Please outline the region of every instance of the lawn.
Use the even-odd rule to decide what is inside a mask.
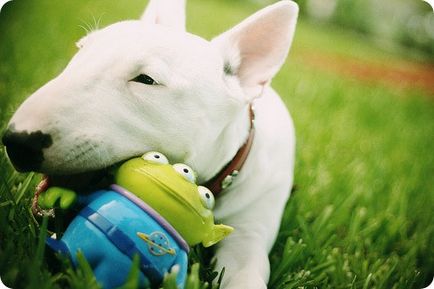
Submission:
[[[422,288],[430,282],[434,274],[434,235],[433,214],[434,192],[432,188],[434,169],[434,112],[433,93],[417,88],[402,88],[354,79],[327,69],[321,70],[304,62],[305,51],[334,54],[387,65],[406,60],[400,55],[392,54],[372,46],[366,38],[334,28],[313,24],[301,19],[290,58],[272,83],[291,111],[297,129],[296,188],[288,203],[277,241],[270,255],[272,269],[269,287],[275,289],[288,288]],[[74,43],[86,32],[80,27],[99,22],[101,27],[119,20],[138,17],[144,6],[144,0],[117,1],[113,0],[38,1],[10,1],[0,15],[0,133],[4,129],[15,108],[32,92],[60,72],[76,50]],[[42,257],[45,224],[36,222],[29,211],[33,189],[39,178],[37,174],[17,174],[10,166],[0,145],[0,274],[3,281],[14,288],[96,288],[85,262],[77,271],[64,263],[61,273],[50,273]],[[241,20],[261,6],[244,1],[216,0],[190,0],[188,8],[188,29],[208,39]],[[199,273],[195,272],[190,276],[190,288],[198,288],[197,274],[203,280],[211,277],[205,265]],[[192,261],[207,259],[204,252],[198,249]],[[133,277],[128,288],[134,288]]]

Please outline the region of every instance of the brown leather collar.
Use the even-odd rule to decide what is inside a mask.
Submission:
[[[249,106],[250,128],[248,137],[246,141],[240,148],[232,160],[228,164],[224,166],[222,170],[215,176],[204,184],[207,188],[211,190],[213,194],[217,197],[223,190],[229,187],[232,183],[234,178],[238,175],[246,160],[249,154],[253,141],[255,132],[254,125],[255,116],[253,107],[252,105]]]

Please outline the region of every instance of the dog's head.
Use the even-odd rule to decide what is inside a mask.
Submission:
[[[35,92],[19,108],[12,118],[3,139],[8,154],[15,167],[22,172],[32,170],[50,174],[67,175],[101,169],[149,150],[160,150],[173,160],[186,162],[197,168],[202,178],[207,179],[225,164],[218,158],[212,166],[199,164],[199,159],[210,160],[210,150],[217,148],[224,142],[231,142],[230,151],[236,151],[246,136],[248,102],[259,95],[283,63],[291,43],[298,11],[297,5],[290,1],[281,1],[260,11],[225,33],[210,41],[185,32],[184,1],[162,0],[151,0],[141,20],[120,22],[89,34],[77,43],[79,50],[62,73]],[[215,157],[219,158],[222,154],[214,151]]]

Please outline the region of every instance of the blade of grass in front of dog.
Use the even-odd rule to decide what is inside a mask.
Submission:
[[[167,274],[166,274],[165,278],[164,276],[163,284],[162,288],[165,289],[177,289],[176,276],[177,276],[176,272],[172,272]],[[188,289],[187,287],[186,289]]]
[[[15,200],[16,205],[17,204],[20,202],[24,195],[29,189],[29,187],[35,175],[35,173],[29,173],[23,182],[19,184],[19,187],[17,191],[17,196]]]
[[[219,274],[217,282],[213,284],[212,289],[220,289],[221,284],[224,276],[225,270],[226,270],[224,266]]]
[[[44,217],[40,229],[39,237],[38,242],[37,249],[35,257],[35,267],[40,267],[42,263],[45,250],[45,242],[47,235],[47,233],[48,217]]]
[[[282,256],[278,265],[272,272],[269,283],[270,287],[274,287],[279,279],[283,277],[281,276],[287,274],[290,272],[289,268],[294,264],[298,262],[303,257],[303,253],[306,247],[306,246],[301,239],[296,243],[292,238],[288,238],[285,244]]]
[[[127,280],[123,286],[116,288],[119,289],[134,289],[139,288],[139,278],[140,270],[139,265],[140,259],[138,255],[134,255],[131,269],[128,276],[127,275]]]
[[[72,288],[101,289],[101,287],[97,281],[90,265],[87,261],[85,257],[82,252],[77,252],[77,259],[78,265],[76,269],[70,268],[67,271],[67,275],[66,277],[71,287]]]
[[[48,218],[44,216],[42,223],[40,227],[38,241],[34,258],[30,264],[30,270],[28,271],[29,279],[28,285],[25,289],[34,289],[53,288],[53,280],[50,280],[50,275],[43,267],[44,263],[45,241],[47,236],[47,232]]]
[[[199,263],[194,263],[191,268],[191,272],[188,276],[186,282],[186,286],[184,286],[188,289],[200,289],[199,269],[199,268]]]

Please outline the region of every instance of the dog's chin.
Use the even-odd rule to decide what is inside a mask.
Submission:
[[[37,216],[54,216],[54,209],[44,210],[38,206],[38,202],[39,196],[51,187],[60,187],[65,189],[69,189],[79,194],[86,194],[103,189],[107,189],[110,185],[114,183],[114,179],[113,172],[115,168],[119,166],[122,162],[118,162],[108,167],[96,170],[70,174],[46,174],[42,173],[42,178],[38,185],[37,185],[32,203],[32,212]]]
[[[105,168],[100,170],[87,172],[78,174],[58,176],[48,176],[52,186],[58,186],[68,188],[80,192],[80,191],[93,190],[98,189],[107,185],[111,180],[111,176]]]
[[[51,187],[58,187],[67,188],[72,190],[78,193],[86,193],[94,191],[100,189],[106,188],[113,183],[113,177],[110,173],[110,168],[106,168],[98,170],[85,172],[76,174],[66,175],[52,175],[44,174],[41,181],[38,185],[36,189],[36,196],[42,193]]]

